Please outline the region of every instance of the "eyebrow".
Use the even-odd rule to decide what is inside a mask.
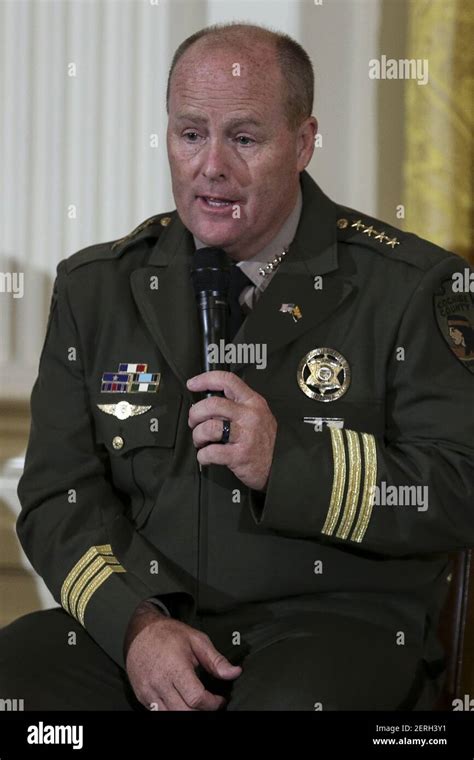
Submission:
[[[257,127],[261,127],[262,123],[254,117],[236,117],[231,119],[226,123],[226,127],[234,128],[243,125],[252,125]],[[181,122],[184,121],[190,121],[196,123],[204,124],[208,123],[208,118],[190,113],[182,113],[177,116],[176,120]]]

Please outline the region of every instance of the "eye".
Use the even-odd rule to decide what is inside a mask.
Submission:
[[[190,139],[193,136],[197,137],[198,135],[198,133],[194,131],[190,131],[183,134],[183,136],[191,142],[196,142],[196,140]]]
[[[241,140],[249,141],[246,143],[239,142],[242,147],[247,147],[250,145],[256,143],[254,142],[256,141],[249,137],[244,135],[239,135],[236,139],[240,141]]]

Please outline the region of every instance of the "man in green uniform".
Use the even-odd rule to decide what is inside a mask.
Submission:
[[[0,632],[0,698],[22,695],[26,709],[292,710],[371,709],[419,709],[434,706],[443,660],[435,635],[448,577],[447,552],[474,544],[472,366],[453,351],[451,315],[473,327],[472,293],[453,290],[453,275],[465,274],[466,263],[455,255],[329,200],[305,171],[314,150],[313,77],[308,55],[291,39],[253,27],[232,26],[197,34],[177,50],[170,74],[168,150],[177,210],[150,218],[123,239],[83,250],[59,263],[44,348],[32,397],[32,426],[24,473],[18,489],[23,508],[17,527],[23,547],[62,608],[25,616]],[[197,247],[223,248],[229,259],[243,322],[231,341],[229,371],[202,373],[199,319],[190,274]]]

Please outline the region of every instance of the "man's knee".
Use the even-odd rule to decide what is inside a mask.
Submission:
[[[23,710],[104,710],[109,709],[126,710],[135,709],[134,697],[122,671],[94,641],[80,624],[60,608],[27,614],[0,630],[0,708],[8,709],[13,700],[20,700],[24,705]]]
[[[227,707],[228,711],[259,710],[296,711],[368,710],[396,709],[418,685],[417,653],[378,647],[374,638],[370,647],[351,652],[350,639],[341,630],[333,641],[317,635],[290,636],[251,653],[242,663],[243,669],[241,676],[233,683],[231,696]]]
[[[233,684],[231,697],[227,707],[228,711],[263,711],[267,710],[286,711],[309,711],[317,709],[314,705],[320,697],[317,675],[311,660],[314,653],[314,643],[308,638],[294,638],[278,641],[251,653],[243,662],[243,672]],[[297,656],[294,648],[298,648]],[[303,654],[306,649],[307,655]]]
[[[0,661],[4,660],[4,649],[9,649],[11,654],[15,659],[27,657],[40,646],[43,651],[54,647],[60,637],[67,635],[68,629],[76,631],[81,628],[78,623],[60,608],[48,609],[50,610],[36,611],[19,617],[6,626],[0,629]]]
[[[66,613],[59,608],[49,610],[33,612],[16,619],[6,626],[0,629],[0,697],[4,694],[6,689],[21,681],[24,673],[28,673],[32,675],[40,669],[46,670],[50,667],[55,656],[56,643],[59,637],[63,635],[69,621]]]

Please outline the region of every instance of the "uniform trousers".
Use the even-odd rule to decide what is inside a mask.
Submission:
[[[216,648],[234,664],[242,665],[242,674],[233,681],[225,681],[210,675],[199,665],[196,672],[208,691],[225,696],[226,703],[223,709],[231,711],[398,710],[430,710],[434,708],[441,690],[443,675],[443,662],[425,662],[421,645],[408,641],[401,645],[396,639],[396,631],[390,626],[381,626],[339,610],[329,609],[293,598],[269,603],[248,603],[226,613],[197,615],[191,625],[208,634]],[[60,608],[27,614],[0,630],[0,699],[24,699],[24,710],[109,710],[138,711],[147,710],[136,699],[125,672],[98,646],[81,625]]]

